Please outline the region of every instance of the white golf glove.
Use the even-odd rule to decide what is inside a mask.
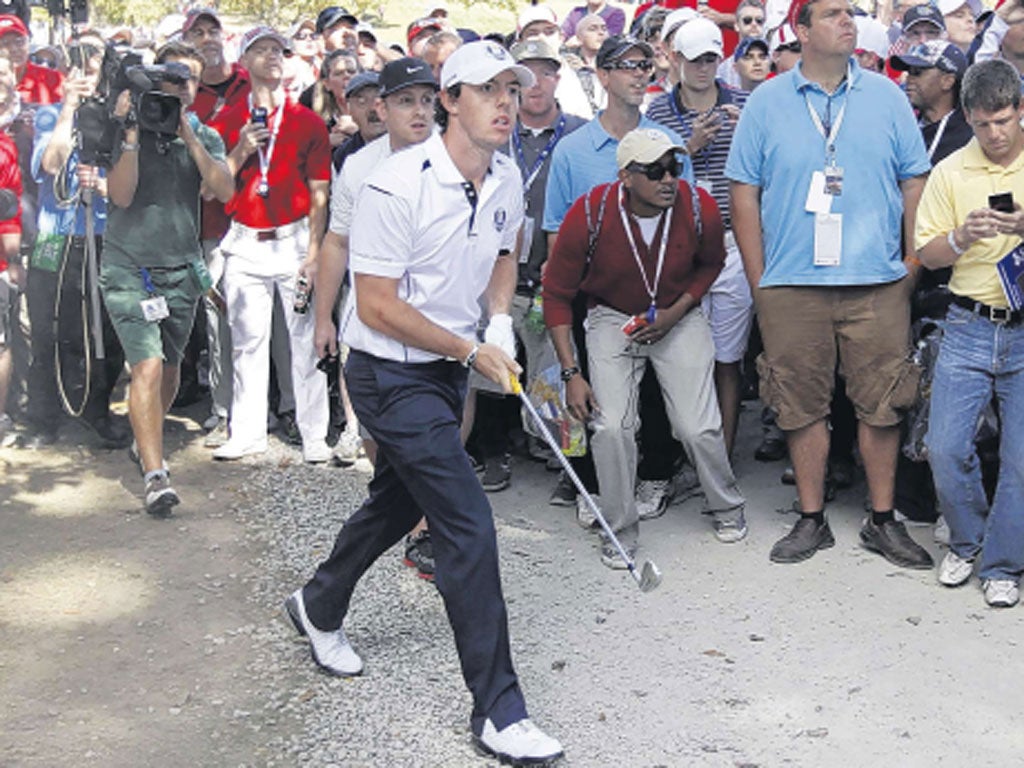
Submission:
[[[484,334],[484,342],[498,346],[510,357],[514,360],[516,356],[516,343],[511,316],[507,314],[496,314],[491,317]]]

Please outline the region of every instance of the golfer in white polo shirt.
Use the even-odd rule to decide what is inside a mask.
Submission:
[[[531,723],[510,656],[506,609],[501,588],[492,511],[459,439],[459,423],[470,368],[510,391],[510,377],[521,371],[502,343],[475,342],[481,295],[491,316],[508,314],[516,282],[515,242],[523,220],[522,181],[514,162],[494,151],[507,143],[515,125],[520,91],[534,83],[533,75],[499,46],[482,40],[459,48],[442,67],[440,102],[443,133],[389,157],[368,179],[356,203],[350,234],[350,266],[354,279],[354,311],[344,327],[343,339],[351,348],[345,374],[356,414],[379,447],[369,497],[340,530],[333,550],[308,583],[285,602],[297,630],[309,637],[316,662],[336,675],[359,675],[363,665],[341,629],[354,587],[367,568],[425,515],[432,533],[437,586],[445,602],[467,686],[473,695],[472,730],[477,748],[506,762],[547,762],[562,755],[562,746]]]

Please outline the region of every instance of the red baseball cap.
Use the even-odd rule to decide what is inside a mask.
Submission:
[[[0,15],[0,36],[11,33],[15,33],[27,38],[30,37],[30,33],[23,20],[16,16],[12,15]]]

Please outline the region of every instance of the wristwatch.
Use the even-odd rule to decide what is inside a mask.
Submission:
[[[569,382],[572,378],[580,373],[580,370],[578,366],[574,366],[570,367],[561,369],[560,377],[563,382]]]
[[[474,344],[473,348],[464,360],[460,361],[463,366],[468,369],[472,369],[475,363],[479,350],[479,345]]]
[[[129,152],[135,152],[139,151],[140,147],[138,142],[133,143],[129,143],[123,140],[120,147],[122,153]]]

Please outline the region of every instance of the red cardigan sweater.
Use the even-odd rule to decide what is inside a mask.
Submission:
[[[641,314],[649,308],[650,300],[624,231],[618,205],[620,182],[597,186],[575,202],[564,219],[543,275],[543,303],[545,322],[548,327],[573,324],[571,304],[578,291],[588,294],[588,306],[605,305],[629,315]],[[662,273],[656,296],[656,307],[665,309],[687,292],[699,301],[720,273],[725,261],[724,233],[720,213],[712,197],[699,189],[703,234],[698,247],[692,208],[692,196],[687,182],[679,180]],[[660,223],[649,250],[636,222],[628,212],[628,192],[625,202],[634,241],[649,280],[653,282],[664,224]],[[610,188],[594,252],[588,265],[585,257],[589,239],[584,200],[589,194],[592,222],[596,222],[604,190]]]

